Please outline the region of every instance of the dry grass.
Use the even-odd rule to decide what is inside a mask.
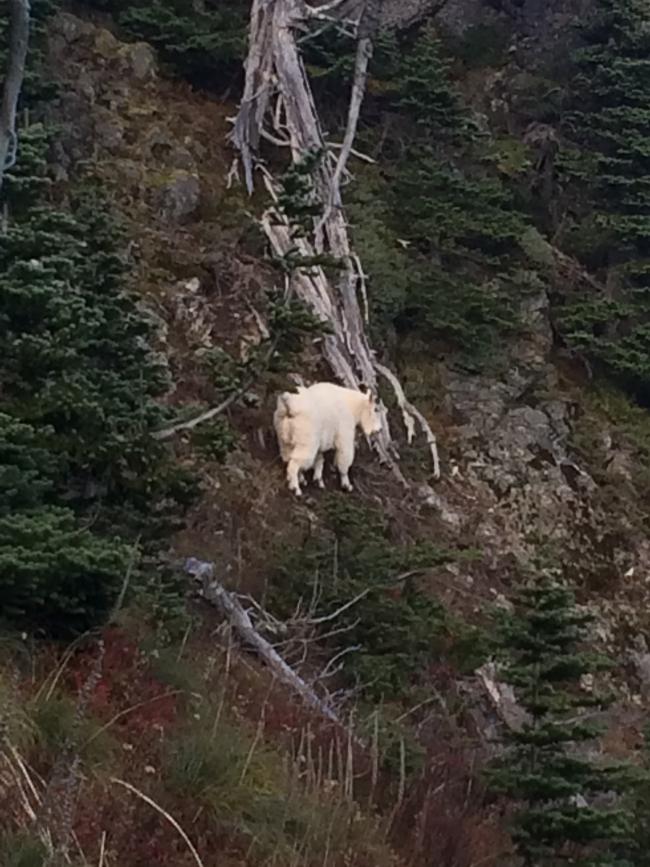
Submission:
[[[385,839],[381,818],[364,814],[354,799],[356,765],[346,743],[341,739],[327,751],[308,724],[299,732],[295,756],[272,743],[265,716],[273,691],[275,725],[287,699],[268,687],[257,719],[246,720],[238,706],[239,686],[234,672],[242,666],[227,653],[201,668],[202,694],[215,697],[211,701],[194,694],[179,702],[180,695],[153,679],[152,669],[134,645],[114,628],[105,635],[104,671],[88,698],[88,712],[78,721],[79,684],[88,683],[89,672],[96,671],[98,656],[91,646],[70,655],[53,691],[49,689],[60,663],[39,678],[31,676],[18,683],[4,707],[11,710],[13,736],[22,733],[23,754],[6,746],[0,778],[0,807],[14,805],[1,813],[0,832],[14,845],[36,860],[43,847],[73,860],[83,852],[87,862],[133,866],[200,864],[204,867],[226,863],[215,853],[238,852],[242,863],[257,865],[388,867],[400,863]],[[198,650],[191,637],[176,656],[180,665]],[[138,702],[131,701],[138,692],[150,696]],[[62,758],[70,773],[61,775]],[[31,670],[42,669],[38,659]],[[120,689],[128,681],[129,691]]]

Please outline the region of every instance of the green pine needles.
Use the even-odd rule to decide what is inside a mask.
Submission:
[[[134,552],[134,539],[139,536],[145,546],[167,531],[179,497],[187,493],[170,467],[163,446],[151,440],[150,431],[165,419],[156,398],[167,389],[167,371],[150,348],[151,329],[126,290],[127,270],[122,251],[126,240],[101,189],[83,181],[62,200],[51,195],[47,161],[51,131],[36,123],[19,130],[18,162],[5,177],[2,193],[6,219],[0,239],[0,600],[2,616],[14,624],[60,634],[80,631],[104,618],[115,602]],[[37,37],[29,57],[31,82],[39,81],[39,41]],[[37,117],[39,104],[25,92],[23,102]]]
[[[598,0],[593,18],[583,30],[584,45],[576,56],[576,73],[571,86],[572,112],[565,115],[564,131],[569,143],[560,154],[562,179],[573,204],[573,216],[564,232],[564,243],[602,276],[603,292],[569,300],[558,310],[558,323],[568,342],[592,357],[631,388],[646,390],[650,382],[650,145],[650,33],[647,26],[650,4],[645,0]]]
[[[527,226],[503,183],[484,166],[486,152],[471,113],[453,82],[449,61],[434,30],[426,26],[403,46],[390,85],[369,99],[371,112],[379,106],[387,118],[398,117],[400,122],[394,128],[384,119],[377,130],[364,132],[369,150],[381,143],[384,168],[367,170],[359,186],[351,189],[351,213],[355,243],[370,277],[369,290],[373,329],[377,338],[393,329],[446,349],[473,369],[497,361],[504,337],[513,333],[519,324],[518,304],[532,284],[518,243]]]
[[[442,44],[433,28],[425,26],[411,48],[405,52],[397,71],[395,83],[395,101],[400,113],[412,119],[421,132],[443,136],[446,140],[467,139],[474,129],[470,115],[463,104],[459,94],[451,83],[451,63],[444,53]]]
[[[222,89],[241,75],[241,64],[245,55],[248,9],[248,4],[239,0],[223,0],[219,2],[193,3],[186,0],[95,0],[84,0],[88,4],[110,12],[116,21],[131,37],[148,42],[158,50],[161,58],[172,69],[196,86],[211,87],[224,85]]]
[[[506,732],[507,750],[488,774],[494,788],[521,804],[515,814],[513,839],[526,867],[542,867],[564,863],[586,867],[621,867],[630,863],[623,855],[632,829],[631,816],[622,806],[603,806],[603,796],[616,799],[630,787],[634,775],[627,766],[604,764],[587,757],[585,748],[598,732],[585,718],[585,710],[606,701],[578,689],[581,676],[610,666],[608,659],[581,650],[591,618],[576,609],[572,592],[549,575],[524,588],[518,595],[515,613],[503,622],[502,649],[506,664],[502,677],[514,686],[517,699],[528,719],[520,730]]]

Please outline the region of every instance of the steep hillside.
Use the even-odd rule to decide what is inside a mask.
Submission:
[[[481,865],[581,863],[643,864],[648,785],[582,778],[569,784],[588,810],[625,809],[626,825],[597,842],[568,833],[530,861],[510,821],[527,796],[493,785],[483,772],[531,707],[523,682],[499,666],[513,650],[498,623],[519,606],[521,586],[546,574],[568,582],[589,622],[585,656],[560,674],[578,718],[602,724],[597,737],[576,731],[566,740],[597,766],[619,759],[644,767],[648,655],[650,422],[647,413],[645,96],[649,94],[643,2],[455,2],[383,8],[344,200],[351,238],[367,278],[369,333],[379,358],[397,371],[409,399],[425,415],[439,441],[443,477],[435,480],[423,436],[407,444],[395,398],[382,384],[406,486],[360,441],[353,469],[354,493],[340,493],[334,468],[326,465],[326,491],[309,486],[300,502],[288,492],[271,422],[277,395],[297,382],[333,378],[322,353],[328,330],[286,289],[302,264],[272,255],[258,219],[271,202],[261,184],[250,197],[231,170],[236,154],[226,140],[241,94],[248,9],[241,3],[88,0],[55,8],[37,0],[21,107],[18,158],[3,184],[0,436],[0,587],[4,625],[0,650],[0,864],[143,865]],[[341,141],[354,65],[355,40],[327,25],[300,41],[328,140]],[[259,637],[278,652],[298,678],[292,686],[242,639],[241,621],[219,599],[241,600]],[[260,155],[294,208],[297,183],[282,148],[267,140]],[[197,562],[210,565],[218,586],[196,582]],[[210,421],[182,426],[218,405]],[[607,669],[593,653],[609,653]]]

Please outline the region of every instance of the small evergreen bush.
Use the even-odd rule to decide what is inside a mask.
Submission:
[[[519,803],[514,816],[513,838],[524,865],[538,867],[565,862],[606,867],[630,867],[622,852],[630,838],[632,814],[622,804],[612,807],[597,806],[593,800],[603,793],[620,794],[630,787],[636,776],[626,766],[589,760],[579,748],[594,738],[598,730],[584,719],[585,708],[607,703],[604,696],[588,695],[577,688],[581,676],[610,666],[609,660],[582,649],[590,617],[577,610],[571,590],[547,573],[519,591],[514,614],[504,617],[501,635],[501,650],[505,665],[503,679],[514,686],[519,705],[529,716],[521,729],[505,731],[508,752],[493,764],[490,776],[493,786]],[[579,806],[577,798],[586,798],[592,802]]]
[[[83,631],[90,622],[103,619],[109,612],[119,591],[129,560],[129,548],[118,540],[101,538],[79,525],[72,511],[53,507],[41,507],[33,510],[16,513],[0,518],[0,597],[2,601],[2,617],[15,622],[48,626],[58,633]]]
[[[186,0],[85,0],[88,4],[112,13],[120,26],[132,37],[148,42],[158,50],[162,59],[179,74],[195,85],[225,91],[226,85],[241,74],[241,65],[245,55],[248,6],[240,0],[223,0],[219,3],[209,0],[200,8]]]
[[[400,114],[412,118],[419,130],[429,137],[435,135],[437,139],[442,135],[445,139],[466,138],[472,129],[471,118],[457,91],[451,82],[450,62],[444,53],[441,41],[432,27],[425,26],[409,49],[404,51],[396,76],[395,107]]]
[[[341,630],[330,640],[333,652],[354,646],[357,650],[342,657],[342,673],[348,683],[359,685],[363,696],[371,700],[400,698],[414,686],[430,664],[444,652],[451,653],[455,642],[463,633],[463,626],[454,623],[434,597],[417,588],[410,573],[455,559],[453,554],[428,544],[399,545],[391,541],[386,520],[373,509],[357,505],[337,495],[326,497],[324,509],[324,531],[306,540],[302,549],[280,550],[271,570],[270,583],[271,602],[275,613],[284,618],[292,615],[299,600],[308,608],[311,599],[317,599],[319,612],[332,613],[356,598],[361,597],[336,618],[336,630]]]

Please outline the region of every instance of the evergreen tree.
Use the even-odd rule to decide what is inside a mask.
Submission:
[[[471,113],[454,81],[448,56],[434,28],[429,24],[399,36],[391,78],[371,101],[371,113],[380,103],[388,114],[377,123],[374,140],[366,129],[367,150],[380,146],[384,157],[382,170],[365,170],[370,184],[352,186],[349,193],[355,243],[369,275],[368,292],[372,315],[371,324],[379,343],[394,329],[431,345],[434,340],[472,370],[499,363],[503,338],[518,328],[518,300],[536,285],[518,243],[527,228],[504,184],[487,167],[487,153]]]
[[[389,194],[393,205],[391,218],[394,231],[410,243],[410,278],[403,308],[395,319],[398,328],[414,331],[428,338],[435,337],[459,347],[467,363],[480,366],[491,356],[494,361],[496,342],[517,327],[516,298],[526,290],[524,275],[517,273],[518,250],[517,239],[523,235],[525,225],[512,206],[508,193],[497,179],[486,177],[473,178],[451,163],[436,156],[435,148],[423,144],[411,146],[404,160],[397,165]]]
[[[621,854],[627,845],[632,827],[630,812],[621,806],[605,808],[595,803],[599,795],[624,792],[633,780],[631,769],[621,765],[601,765],[585,757],[584,748],[595,736],[597,729],[582,719],[585,708],[605,701],[577,691],[577,685],[582,675],[609,666],[608,660],[580,649],[590,617],[576,609],[571,591],[551,577],[545,577],[520,591],[514,615],[506,617],[502,635],[502,650],[506,661],[503,678],[515,688],[516,697],[529,718],[520,730],[506,732],[507,753],[495,763],[489,775],[494,788],[519,802],[514,821],[513,839],[526,867],[567,863],[584,867],[622,867],[631,863]]]
[[[212,87],[221,82],[233,79],[241,75],[241,65],[245,55],[248,11],[248,4],[240,0],[208,0],[203,4],[194,4],[185,0],[85,0],[89,4],[110,12],[121,27],[135,39],[147,41],[159,51],[161,58],[174,70],[195,85]]]
[[[412,47],[405,51],[396,76],[396,106],[401,113],[413,118],[421,133],[430,138],[434,132],[448,140],[457,137],[466,138],[473,129],[471,118],[457,91],[451,84],[450,62],[444,55],[442,44],[432,27],[424,26]]]
[[[0,236],[0,585],[0,615],[15,625],[61,634],[79,631],[103,619],[119,594],[137,533],[149,549],[157,533],[162,534],[182,492],[162,445],[150,437],[151,429],[165,419],[155,399],[167,387],[166,371],[150,348],[151,329],[126,290],[127,270],[122,254],[124,236],[102,191],[84,180],[64,198],[52,196],[47,159],[52,130],[36,122],[19,130],[18,160],[5,176],[0,204],[6,212],[6,225]],[[28,79],[21,103],[36,119],[49,92],[40,70],[45,2],[34,0],[34,26],[28,57]],[[0,23],[0,56],[6,44],[6,30]]]
[[[644,747],[642,757],[642,766],[644,774],[627,799],[627,803],[633,815],[633,829],[631,837],[633,848],[633,861],[634,867],[650,867],[650,727],[646,727],[644,734]]]
[[[572,110],[564,117],[564,132],[568,141],[559,157],[567,198],[572,202],[573,218],[568,220],[563,242],[592,268],[601,269],[604,292],[571,299],[558,309],[558,323],[568,342],[587,353],[634,388],[650,386],[650,145],[650,32],[647,25],[650,8],[647,0],[597,0],[595,13],[583,31],[584,44],[575,57],[576,73],[571,85]]]

